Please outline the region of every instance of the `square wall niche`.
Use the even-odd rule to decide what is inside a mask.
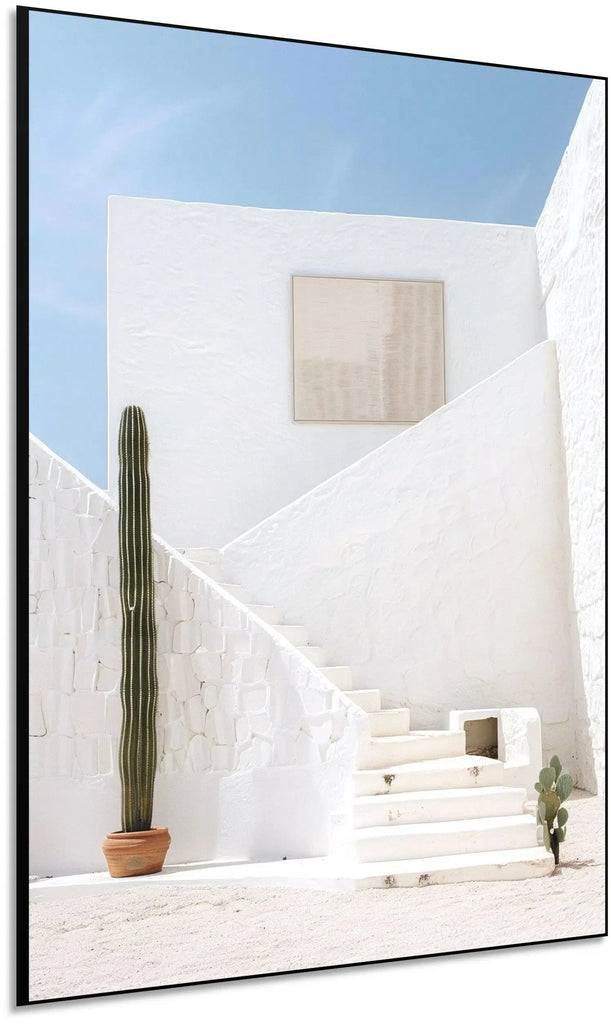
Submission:
[[[499,744],[498,739],[498,717],[478,718],[464,721],[463,727],[465,732],[466,750],[467,755],[475,755],[498,759]]]
[[[443,282],[293,276],[293,318],[294,420],[298,422],[417,423],[445,403],[445,379],[443,293]]]

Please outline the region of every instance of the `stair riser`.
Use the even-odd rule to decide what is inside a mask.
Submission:
[[[370,727],[370,735],[374,737],[406,735],[410,729],[410,714],[409,709],[393,709],[372,714],[369,721]]]
[[[513,827],[501,826],[493,829],[452,832],[443,832],[413,836],[394,836],[392,828],[382,837],[360,839],[357,835],[351,844],[354,858],[359,862],[409,860],[430,857],[535,847],[537,843],[535,822],[532,818],[532,824],[519,824]]]
[[[185,557],[191,561],[211,565],[218,565],[222,562],[222,557],[219,550],[207,547],[194,548],[184,549]]]
[[[403,773],[398,770],[385,772],[356,772],[353,776],[355,796],[408,792],[499,786],[503,784],[503,768],[502,763],[491,761],[489,765],[482,766],[476,770],[464,768],[436,770],[432,764],[430,768],[425,764],[420,768]]]
[[[340,689],[347,691],[351,690],[353,685],[352,674],[351,670],[349,666],[325,666],[320,669],[328,679],[336,686]]]
[[[196,568],[201,572],[217,582],[221,584],[225,582],[225,574],[220,566],[198,562],[194,560],[191,560]]]
[[[319,647],[313,646],[298,645],[297,648],[309,661],[317,667],[323,666],[328,659],[325,650]]]
[[[412,871],[400,871],[393,874],[374,873],[355,879],[355,888],[359,890],[370,888],[422,887],[434,884],[443,884],[472,881],[502,881],[523,880],[528,878],[543,877],[552,873],[554,869],[553,855],[544,860],[534,856],[530,860],[525,850],[525,859],[517,862],[503,862],[502,853],[487,864],[437,869],[433,868],[426,872]]]
[[[309,635],[307,628],[301,625],[277,625],[276,630],[290,642],[296,646],[308,645]]]
[[[419,737],[399,738],[395,741],[377,743],[373,739],[367,748],[360,753],[358,760],[358,767],[362,769],[372,769],[389,767],[416,762],[463,755],[465,751],[465,736],[463,731],[453,735],[433,737]]]
[[[249,604],[248,607],[250,611],[267,624],[276,626],[279,622],[280,616],[279,612],[274,607],[270,606]]]
[[[353,691],[347,693],[348,698],[363,710],[369,713],[375,712],[380,710],[381,702],[381,692],[378,690]]]
[[[466,820],[482,817],[497,817],[522,813],[527,791],[519,789],[504,789],[490,793],[485,789],[475,789],[453,796],[452,791],[437,795],[432,791],[430,796],[419,795],[412,798],[408,795],[402,798],[379,796],[368,799],[366,803],[354,805],[354,828],[362,828],[389,825],[401,825],[433,822]]]

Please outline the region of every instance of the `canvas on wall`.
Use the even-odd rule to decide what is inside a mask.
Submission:
[[[183,27],[18,8],[20,337],[30,359],[28,470],[29,579],[18,584],[29,613],[28,691],[18,690],[20,765],[29,777],[29,817],[20,822],[18,1005],[598,935],[605,933],[604,848],[604,454],[605,80]],[[467,117],[472,146],[454,130]]]

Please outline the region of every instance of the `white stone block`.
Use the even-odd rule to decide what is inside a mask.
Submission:
[[[30,560],[28,568],[29,576],[29,594],[35,594],[41,590],[41,562]]]
[[[36,617],[37,619],[37,626],[36,630],[37,642],[38,647],[42,649],[47,649],[55,646],[57,635],[57,621],[55,616],[50,613],[38,613]]]
[[[273,750],[273,763],[281,765],[290,765],[296,763],[296,748],[295,737],[287,730],[276,730],[274,734],[272,742]]]
[[[226,632],[225,649],[228,654],[250,654],[252,651],[252,638],[249,630],[233,630]]]
[[[108,669],[116,670],[120,670],[121,666],[121,647],[117,644],[109,643],[102,640],[99,645],[99,660],[101,665]]]
[[[242,673],[244,662],[248,655],[236,654],[228,654],[226,653],[221,656],[221,678],[223,682],[229,684],[242,682]]]
[[[204,771],[210,768],[212,762],[211,755],[211,746],[208,740],[202,735],[196,735],[191,738],[188,746],[187,757],[193,771]]]
[[[78,479],[73,471],[68,466],[64,465],[60,461],[59,466],[59,471],[58,486],[60,490],[73,488],[78,483]]]
[[[38,606],[38,597],[34,594],[30,594],[29,597],[28,608],[29,606],[29,614],[35,614],[37,610]]]
[[[169,617],[177,621],[187,621],[193,619],[194,609],[194,600],[192,595],[184,590],[172,587],[170,593],[166,599],[165,606]]]
[[[332,723],[330,717],[320,722],[308,722],[306,726],[306,732],[312,738],[319,748],[325,747],[331,738],[332,732]]]
[[[173,722],[166,728],[164,747],[173,751],[177,756],[177,752],[184,748],[187,738],[186,730],[183,721],[179,719]]]
[[[43,591],[52,590],[56,587],[51,561],[41,562],[40,571],[40,590]]]
[[[81,592],[75,588],[57,588],[52,595],[53,599],[54,609],[58,614],[68,612],[80,607]]]
[[[253,655],[260,656],[268,660],[274,648],[274,644],[271,636],[259,629],[252,632],[251,643],[251,651]]]
[[[95,686],[96,690],[103,692],[113,692],[119,688],[121,671],[120,673],[120,667],[115,669],[106,666],[98,662],[98,668]]]
[[[295,750],[297,763],[307,765],[320,763],[321,759],[319,748],[317,744],[312,738],[302,731],[300,731],[295,744]]]
[[[233,745],[236,741],[234,720],[232,716],[218,707],[217,707],[207,713],[205,724],[205,734],[216,743],[222,745]]]
[[[268,662],[268,659],[260,655],[252,655],[244,660],[241,673],[241,679],[244,684],[256,684],[265,682]]]
[[[201,627],[201,647],[209,652],[223,652],[225,648],[225,634],[222,628],[205,623]]]
[[[99,553],[108,554],[95,547],[96,540],[101,528],[101,521],[97,516],[89,515],[79,515],[77,519],[79,534],[78,542],[79,546],[79,550],[82,554],[87,551],[91,551],[95,553]]]
[[[89,736],[103,733],[105,718],[105,694],[100,692],[89,693],[84,691],[76,691],[70,698],[72,718],[76,733],[80,736]]]
[[[101,553],[114,557],[118,557],[119,552],[118,533],[118,515],[113,509],[108,509],[103,514],[99,528],[92,543],[92,551]]]
[[[250,740],[252,733],[248,718],[244,717],[241,717],[237,719],[235,724],[236,738],[238,744],[245,743]]]
[[[74,686],[75,690],[83,690],[93,692],[95,687],[98,673],[98,661],[94,658],[86,658],[80,659],[77,657],[74,670]]]
[[[119,737],[122,723],[122,705],[120,695],[107,695],[105,709],[105,733],[114,737]]]
[[[81,660],[94,659],[97,661],[97,634],[92,632],[76,637],[76,658],[77,662]]]
[[[45,740],[37,737],[30,737],[29,742],[29,772],[30,778],[36,778],[41,777],[44,773],[44,746]]]
[[[29,483],[35,483],[38,477],[38,464],[36,458],[30,455],[29,458]]]
[[[229,630],[239,630],[244,628],[245,620],[246,617],[239,607],[228,601],[225,601],[222,609],[222,623],[225,628]]]
[[[307,688],[303,688],[299,690],[299,696],[304,710],[304,714],[308,716],[322,714],[327,708],[327,703],[326,696],[323,692]]]
[[[65,634],[77,635],[83,632],[81,607],[57,615],[57,635]]]
[[[67,736],[75,735],[70,710],[70,698],[67,694],[54,690],[48,690],[42,694],[41,700],[43,717],[46,734],[53,734],[57,733]]]
[[[29,651],[29,688],[30,692],[40,692],[52,687],[53,683],[53,653],[52,649],[41,649],[33,647]]]
[[[174,756],[170,750],[164,752],[161,758],[159,770],[161,774],[169,774],[176,771],[176,766]]]
[[[233,748],[220,746],[212,746],[211,750],[212,766],[213,770],[222,770],[229,771],[234,770],[236,758],[236,753]]]
[[[208,684],[203,687],[202,697],[204,704],[207,709],[211,709],[216,707],[218,703],[218,690],[216,685]]]
[[[167,576],[167,581],[171,587],[181,590],[188,590],[188,583],[190,572],[186,566],[175,557],[170,557]]]
[[[82,547],[80,541],[79,523],[78,521],[80,517],[74,512],[61,506],[56,504],[55,509],[55,540],[61,542],[67,543],[70,551],[75,551],[82,553]]]
[[[177,699],[181,701],[186,701],[192,697],[200,694],[200,682],[194,674],[192,670],[191,657],[187,655],[177,654],[169,655],[170,666],[169,690],[174,693]]]
[[[61,476],[61,464],[56,458],[51,457],[48,468],[48,475],[47,477],[51,488],[55,490],[59,488]]]
[[[92,585],[92,555],[88,552],[84,554],[78,554],[74,556],[73,566],[74,586],[81,588],[90,588]]]
[[[199,695],[188,699],[185,706],[185,717],[187,726],[193,733],[203,733],[204,731],[206,710]]]
[[[155,545],[153,551],[153,567],[154,581],[168,583],[169,559],[169,554]]]
[[[109,577],[109,561],[108,556],[100,553],[92,553],[92,584],[97,587],[104,588],[108,587]],[[118,593],[118,587],[111,588]]]
[[[256,767],[264,767],[271,764],[273,751],[272,744],[267,740],[258,737],[254,737],[252,745],[252,764]]]
[[[157,648],[159,653],[168,654],[172,651],[174,628],[175,628],[170,621],[165,621],[157,625]]]
[[[177,653],[191,654],[196,650],[202,640],[201,632],[202,628],[199,623],[192,621],[187,622],[181,622],[176,625],[173,636],[173,650]]]
[[[271,738],[272,725],[270,717],[267,714],[251,715],[249,721],[253,735],[265,738]]]
[[[240,713],[240,689],[237,685],[229,684],[222,684],[219,690],[218,697],[218,707],[233,717],[237,717]]]
[[[165,727],[176,721],[181,719],[181,705],[170,692],[159,693],[157,712],[159,722]]]
[[[99,774],[104,775],[112,774],[114,770],[113,748],[110,736],[100,736],[97,741],[98,743],[98,766]]]
[[[44,590],[39,593],[37,599],[37,609],[38,613],[51,613],[55,611],[55,592],[52,590]]]
[[[99,615],[103,618],[115,618],[120,619],[121,613],[121,606],[119,590],[104,585],[99,588]]]
[[[43,716],[41,694],[38,692],[32,692],[29,696],[29,736],[41,736],[45,735],[46,731],[45,721]]]
[[[238,769],[246,769],[252,767],[253,759],[252,749],[250,746],[245,749],[239,752],[238,757]]]
[[[185,767],[186,757],[186,749],[184,746],[180,748],[173,751],[176,768],[177,771],[184,771]]]
[[[70,510],[74,510],[78,506],[79,500],[79,492],[78,488],[71,487],[65,489],[59,490],[56,495],[56,502],[58,506]]]
[[[221,677],[221,657],[219,653],[214,652],[210,652],[199,647],[191,656],[191,663],[195,674],[198,679],[203,682],[219,682]]]
[[[28,507],[29,523],[29,537],[33,539],[39,539],[42,535],[42,503],[35,499],[30,499]]]
[[[56,535],[55,528],[55,523],[56,509],[54,501],[50,500],[42,502],[41,525],[41,531],[43,538],[49,540],[54,539]]]
[[[119,589],[120,585],[120,571],[119,558],[110,556],[108,559],[108,584],[114,588]]]
[[[103,641],[117,647],[121,645],[122,621],[117,617],[105,618],[100,619],[98,627],[98,632]]]
[[[163,604],[160,600],[155,599],[154,604],[154,615],[155,623],[157,627],[164,621],[168,620],[168,616],[165,608]]]
[[[165,604],[165,602],[172,590],[168,583],[164,581],[160,581],[155,584],[155,600]]]
[[[92,587],[88,587],[82,591],[81,613],[82,627],[83,632],[88,632],[95,629],[98,621],[99,613],[99,601],[97,588]]]
[[[38,471],[37,477],[41,482],[48,479],[52,456],[38,446],[34,446],[32,441],[30,444],[30,449],[33,453],[37,461]]]
[[[167,691],[170,687],[170,660],[171,656],[167,654],[158,654],[157,659],[157,675],[159,688],[160,692]]]
[[[77,766],[77,773],[86,776],[96,776],[99,772],[98,747],[98,737],[87,738],[77,737],[74,742]]]
[[[253,686],[255,687],[244,688],[241,693],[241,699],[242,709],[244,714],[250,716],[261,714],[267,711],[269,704],[269,692],[267,687],[261,686]]]
[[[219,627],[223,625],[223,610],[225,599],[216,591],[208,588],[207,595],[207,606],[208,612],[206,619],[211,625]]]
[[[46,737],[41,741],[45,744],[44,753],[44,773],[47,778],[72,776],[75,749],[73,739],[59,734],[53,734]]]
[[[87,515],[101,520],[108,507],[108,503],[103,496],[95,491],[88,489],[87,492],[87,505],[85,511]]]

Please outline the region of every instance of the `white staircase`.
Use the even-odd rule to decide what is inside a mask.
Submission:
[[[255,604],[242,586],[224,581],[221,553],[212,548],[193,548],[182,551],[189,560],[290,642],[368,715],[369,738],[360,751],[355,772],[352,827],[337,851],[356,888],[410,886],[473,880],[511,880],[550,874],[554,868],[554,857],[537,843],[536,817],[524,812],[527,790],[503,785],[504,764],[492,758],[467,754],[464,730],[411,730],[409,708],[382,709],[380,689],[354,689],[349,665],[329,666],[324,649],[310,644],[306,626],[282,623],[274,606]]]

